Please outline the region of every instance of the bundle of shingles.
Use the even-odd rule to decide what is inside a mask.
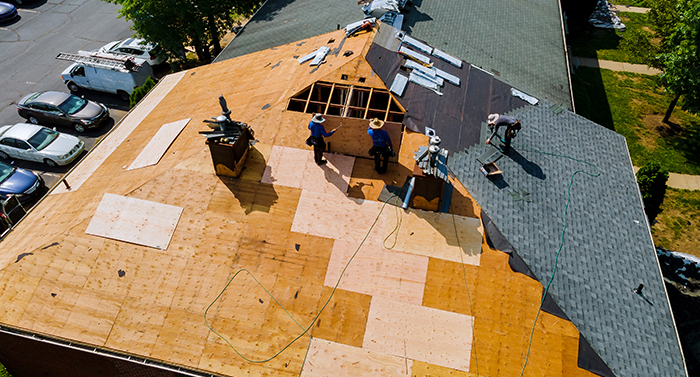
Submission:
[[[401,40],[398,52],[408,58],[404,66],[411,70],[408,77],[398,73],[391,86],[390,91],[401,97],[402,96],[408,81],[434,91],[437,95],[442,95],[440,89],[446,81],[456,86],[460,86],[460,78],[435,67],[431,60],[431,56],[436,57],[447,62],[461,69],[462,65],[462,61],[438,49],[432,47],[401,32],[397,32],[396,37]]]

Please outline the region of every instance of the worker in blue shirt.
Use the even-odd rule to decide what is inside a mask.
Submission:
[[[491,136],[486,140],[486,144],[490,144],[493,137],[498,135],[498,129],[503,126],[506,126],[505,136],[505,140],[501,139],[505,144],[501,150],[504,154],[508,154],[510,149],[511,139],[517,136],[517,132],[521,129],[521,124],[519,119],[495,113],[488,116],[488,125],[492,132]]]
[[[311,133],[310,137],[307,140],[307,144],[314,146],[314,159],[317,165],[322,165],[327,163],[328,161],[323,159],[323,153],[327,147],[324,138],[335,134],[336,128],[329,132],[326,131],[322,123],[326,121],[321,114],[315,114],[308,126]]]
[[[374,157],[375,163],[375,170],[380,174],[384,174],[387,170],[389,158],[395,156],[390,138],[388,132],[382,129],[385,122],[377,118],[375,118],[370,121],[367,132],[371,136],[373,143],[373,147],[370,149],[369,154]]]

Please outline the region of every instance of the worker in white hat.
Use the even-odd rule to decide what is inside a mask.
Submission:
[[[505,136],[505,140],[501,139],[504,143],[504,145],[501,150],[504,154],[508,154],[510,149],[511,139],[515,137],[521,128],[520,120],[509,116],[501,115],[497,113],[488,115],[488,125],[491,130],[492,128],[492,134],[486,139],[486,144],[491,144],[491,141],[494,136],[498,136],[498,129],[502,126],[506,126]]]
[[[375,118],[370,121],[367,132],[371,136],[373,143],[373,147],[370,149],[369,154],[374,157],[375,163],[375,170],[380,174],[384,174],[387,170],[389,158],[395,155],[391,141],[391,140],[387,131],[383,129],[384,121],[377,118]]]
[[[332,135],[336,132],[337,128],[327,133],[322,123],[326,121],[321,114],[315,114],[309,124],[308,128],[311,134],[306,143],[314,147],[314,159],[317,165],[322,165],[327,163],[327,160],[323,160],[323,153],[327,147],[324,138]]]

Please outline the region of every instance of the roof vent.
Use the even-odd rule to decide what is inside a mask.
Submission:
[[[634,292],[637,294],[641,295],[644,293],[642,292],[644,285],[640,283],[638,287],[634,289]]]

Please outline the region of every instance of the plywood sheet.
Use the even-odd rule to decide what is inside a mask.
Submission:
[[[397,215],[392,214],[387,217],[386,230],[387,242],[395,243],[394,250],[475,265],[479,265],[483,232],[480,219],[453,215],[451,214],[410,209],[401,212]],[[396,229],[398,225],[398,232],[392,234]]]
[[[169,123],[162,126],[128,168],[127,170],[131,170],[157,164],[170,146],[191,119],[189,118]]]
[[[117,148],[146,117],[159,105],[162,100],[175,86],[180,81],[187,71],[183,71],[165,76],[139,104],[136,108],[132,111],[119,123],[118,127],[99,143],[99,148],[94,148],[89,155],[72,171],[68,175],[65,179],[70,183],[71,190],[66,189],[64,185],[58,185],[50,194],[57,194],[77,190]]]
[[[464,315],[411,304],[404,303],[373,296],[363,344],[363,348],[374,351],[413,359],[464,371],[469,371],[474,321],[473,317]]]
[[[320,193],[304,190],[301,194],[291,229],[291,231],[324,237],[345,240],[360,243],[367,236],[370,243],[380,243],[384,234],[384,222],[381,216],[373,228],[372,225],[379,215],[383,203],[349,198],[339,192],[330,192]],[[369,229],[373,229],[368,236]]]
[[[326,153],[325,158],[330,162],[319,166],[314,162],[313,151],[279,146],[274,146],[271,151],[266,168],[261,180],[263,183],[304,189],[316,192],[337,191],[346,193],[347,191],[354,163],[354,158],[350,156]]]
[[[378,245],[364,245],[357,253],[350,264],[348,263],[358,248],[358,243],[338,240],[334,244],[325,279],[325,285],[331,287],[336,285],[344,269],[346,269],[340,281],[339,288],[360,293],[388,298],[418,305],[422,303],[429,258],[416,255],[388,250]]]
[[[180,217],[183,208],[154,202],[111,194],[105,194],[86,231],[87,234],[99,236],[156,248],[163,250],[167,249]]]
[[[413,361],[402,357],[388,355],[317,338],[313,337],[301,377],[325,377],[329,376],[346,377],[366,376],[403,377],[410,375]]]

